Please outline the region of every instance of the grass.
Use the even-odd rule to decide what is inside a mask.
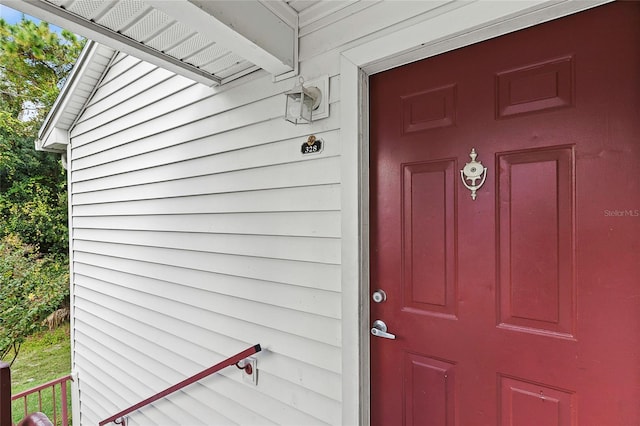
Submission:
[[[18,356],[11,369],[12,389],[13,395],[69,374],[71,369],[70,352],[69,323],[62,326],[52,331],[45,331],[29,337],[23,344]],[[38,408],[37,394],[28,399],[28,412],[41,411],[52,418],[53,408],[52,395],[50,390],[42,392],[42,409]],[[24,416],[23,401],[14,401],[12,408],[14,422],[19,422]],[[68,385],[68,409],[71,410],[70,387]],[[60,402],[56,409],[59,417],[61,412]],[[56,393],[59,399],[60,388],[56,385]]]

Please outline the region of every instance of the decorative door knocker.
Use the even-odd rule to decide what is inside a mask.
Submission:
[[[471,191],[471,196],[472,200],[475,200],[477,196],[476,191],[481,188],[484,183],[486,178],[487,168],[483,166],[481,162],[476,160],[477,154],[474,147],[469,155],[472,161],[466,164],[460,172],[462,181],[465,187]],[[481,179],[480,184],[475,184],[478,179]],[[467,180],[471,182],[471,184],[467,184]]]

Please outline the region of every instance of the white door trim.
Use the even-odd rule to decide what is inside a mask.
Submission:
[[[521,0],[501,1],[481,0],[474,3],[385,35],[342,52],[340,63],[341,140],[342,152],[341,166],[342,208],[342,334],[343,347],[342,372],[342,425],[368,425],[370,404],[369,321],[369,203],[368,75],[392,68],[575,13],[612,1],[608,0],[581,0],[573,1]]]

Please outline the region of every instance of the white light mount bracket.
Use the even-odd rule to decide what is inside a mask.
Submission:
[[[319,100],[318,107],[314,109],[312,115],[314,123],[317,120],[329,117],[329,101],[330,97],[329,88],[329,75],[326,75],[307,81],[305,79],[304,84],[305,88],[309,89],[314,87],[318,89],[321,94],[318,100]]]

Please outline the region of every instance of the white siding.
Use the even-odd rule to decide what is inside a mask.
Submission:
[[[283,120],[284,92],[295,84],[295,79],[277,82],[261,71],[219,88],[208,88],[120,53],[71,132],[70,179],[73,249],[73,287],[75,316],[74,369],[77,373],[82,425],[90,425],[249,346],[260,343],[265,350],[258,356],[258,387],[244,383],[238,370],[230,368],[131,416],[128,425],[288,424],[292,425],[341,424],[344,383],[355,380],[349,371],[342,371],[344,347],[358,343],[342,340],[343,286],[357,286],[357,282],[341,283],[343,188],[340,137],[340,51],[468,4],[467,2],[359,2],[319,3],[301,16],[301,73],[307,80],[330,74],[330,117],[308,126],[294,126]],[[324,152],[304,158],[299,149],[310,133],[325,139]]]
[[[341,414],[340,180],[339,103],[332,98],[332,117],[310,126],[294,126],[282,120],[283,95],[293,82],[272,83],[271,77],[259,73],[234,86],[210,89],[122,54],[115,60],[71,134],[71,181],[75,326],[74,369],[78,374],[82,424],[92,424],[257,342],[264,347],[258,358],[258,387],[242,382],[240,372],[233,367],[131,416],[129,424],[289,424],[293,425],[340,424]],[[326,141],[323,153],[307,158],[300,155],[300,146],[311,130]],[[332,77],[331,87],[338,94],[338,77]]]

